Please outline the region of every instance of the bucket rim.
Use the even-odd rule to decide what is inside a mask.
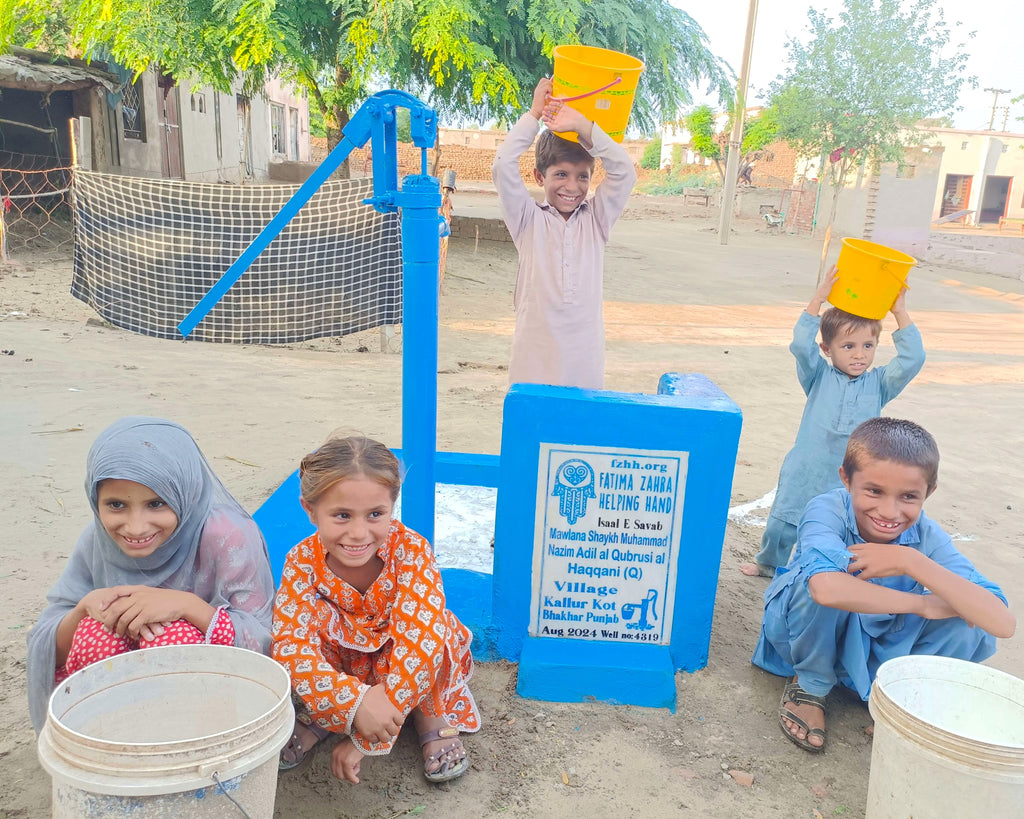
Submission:
[[[282,708],[286,701],[290,706],[291,696],[291,681],[287,670],[273,659],[261,653],[233,646],[215,646],[207,644],[194,645],[162,646],[144,649],[145,652],[157,652],[166,653],[182,649],[202,649],[200,653],[209,654],[205,649],[236,652],[263,658],[281,672],[286,683],[284,691],[265,713],[238,725],[219,732],[169,741],[132,742],[107,739],[83,733],[67,725],[54,711],[54,701],[72,678],[88,670],[89,665],[67,678],[51,693],[47,706],[47,721],[55,734],[63,734],[94,748],[113,747],[126,749],[147,748],[153,749],[153,755],[171,752],[178,747],[192,744],[201,739],[213,744],[224,741],[234,736],[243,736],[251,732],[270,714]],[[227,670],[183,670],[170,672],[162,671],[159,676],[202,673],[219,674],[233,673]],[[102,662],[116,662],[137,652],[127,652]],[[118,684],[137,681],[141,676],[122,680]],[[273,693],[274,689],[267,687]]]
[[[645,63],[640,59],[626,53],[601,47],[578,44],[565,44],[553,47],[552,59],[559,57],[593,68],[610,71],[622,72],[644,71]],[[613,56],[617,58],[624,58],[627,62],[632,61],[632,65],[614,67],[590,62],[580,57],[588,54]],[[579,55],[574,54],[573,51],[580,51]]]
[[[993,741],[979,736],[949,729],[914,712],[898,701],[886,689],[886,685],[915,680],[937,680],[979,690],[985,690],[977,683],[940,676],[937,671],[954,669],[961,672],[969,669],[1009,686],[1018,688],[1024,693],[1024,680],[1006,672],[981,663],[934,655],[907,655],[884,661],[878,670],[871,690],[869,708],[873,701],[877,707],[894,709],[914,724],[922,726],[947,738],[983,745],[990,749],[1009,752],[1016,757],[1024,753],[1024,741],[1018,742]],[[1013,702],[1003,694],[988,689],[988,694]]]
[[[859,252],[874,256],[885,261],[908,265],[912,267],[919,264],[919,260],[904,252],[886,245],[854,237],[843,237],[841,243]],[[893,254],[898,254],[899,258],[894,258],[877,253],[871,248],[877,248],[885,250]]]

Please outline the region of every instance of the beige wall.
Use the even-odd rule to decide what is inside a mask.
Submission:
[[[931,208],[940,184],[941,150],[932,149],[906,148],[903,167],[891,162],[882,165],[877,175],[873,175],[864,168],[857,168],[840,195],[832,237],[837,240],[843,237],[863,238],[889,246],[919,257],[927,251],[931,226]],[[825,178],[817,212],[817,234],[823,234],[832,202],[833,190]]]
[[[928,145],[943,148],[939,185],[932,203],[932,217],[937,220],[941,211],[945,179],[948,174],[972,176],[971,195],[968,207],[977,210],[981,201],[986,176],[1012,177],[1008,198],[1007,216],[1013,218],[1024,218],[1024,134],[1018,134],[988,131],[971,131],[952,129],[934,129],[926,141]]]
[[[285,112],[285,154],[276,158],[280,161],[289,157],[291,146],[291,109],[298,112],[298,161],[310,161],[310,145],[308,100],[273,79],[266,86],[266,96],[259,95],[249,101],[249,139],[251,146],[251,168],[246,168],[241,151],[242,135],[246,125],[239,112],[235,93],[224,94],[207,85],[192,90],[188,84],[180,84],[171,90],[178,102],[183,177],[188,181],[240,183],[246,181],[266,182],[270,179],[269,168],[275,157],[272,148],[270,102],[281,103]],[[145,141],[125,139],[121,125],[120,105],[114,123],[120,158],[120,166],[111,166],[110,171],[137,176],[160,177],[162,148],[157,77],[152,69],[142,75],[145,115]]]

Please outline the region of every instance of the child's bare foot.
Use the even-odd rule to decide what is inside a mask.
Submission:
[[[773,578],[775,574],[775,569],[766,565],[752,562],[745,562],[740,564],[739,568],[744,575],[752,577],[762,577]]]
[[[785,687],[780,705],[779,718],[780,727],[789,739],[805,750],[816,753],[822,751],[826,740],[825,717],[825,698],[810,694],[802,690],[794,677]]]
[[[363,755],[353,743],[350,737],[345,736],[333,749],[331,757],[331,769],[334,776],[340,780],[346,780],[354,784],[359,784],[359,775]]]
[[[435,782],[447,781],[461,776],[468,769],[468,758],[460,739],[458,729],[450,727],[442,717],[429,717],[416,708],[413,713],[415,726],[419,737],[424,759],[424,774],[428,781]]]

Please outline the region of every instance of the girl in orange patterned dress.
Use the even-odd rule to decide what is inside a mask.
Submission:
[[[297,767],[321,741],[335,733],[343,736],[332,752],[331,771],[338,778],[358,784],[362,756],[388,754],[406,718],[411,714],[424,755],[424,774],[429,781],[439,782],[459,777],[469,766],[459,733],[479,730],[479,713],[467,684],[472,671],[471,634],[446,607],[440,572],[429,543],[391,516],[400,486],[399,464],[385,445],[362,437],[333,438],[303,460],[300,468],[301,502],[318,532],[292,548],[287,557],[274,607],[272,655],[290,671],[295,696],[301,702],[292,739],[281,753],[281,770]]]

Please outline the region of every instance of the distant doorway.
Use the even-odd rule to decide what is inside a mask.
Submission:
[[[159,122],[161,137],[161,167],[163,178],[183,179],[182,147],[180,129],[177,88],[173,76],[161,73],[158,78],[158,90]]]
[[[1006,215],[1010,185],[1012,177],[1004,176],[989,176],[985,178],[979,211],[979,223],[998,223],[999,219]]]
[[[972,179],[971,175],[946,174],[945,183],[940,214],[940,218],[953,214],[959,211],[967,209],[970,198]],[[953,221],[965,223],[969,213]]]

